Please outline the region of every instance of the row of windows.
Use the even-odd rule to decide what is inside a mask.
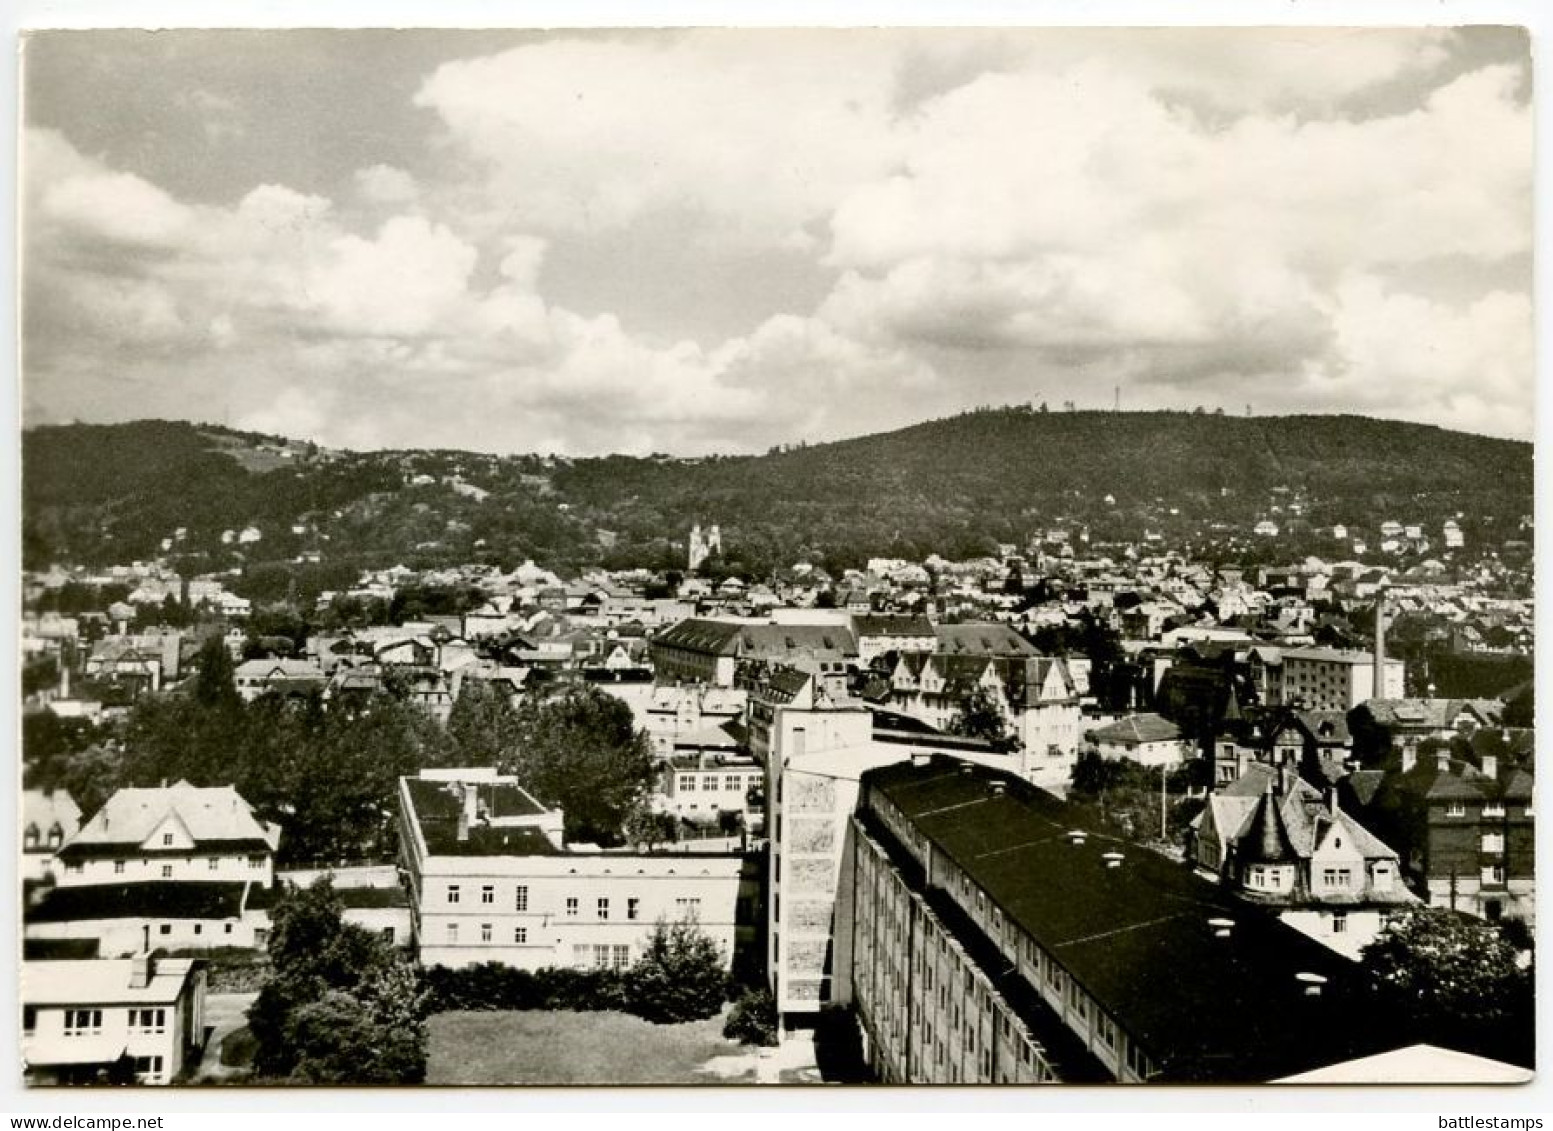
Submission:
[[[460,925],[456,923],[447,923],[445,929],[446,941],[448,945],[457,945],[460,940]],[[512,929],[512,944],[517,945],[527,945],[529,938],[529,929],[525,926],[519,926]],[[482,923],[479,927],[479,937],[481,943],[491,943],[495,941],[494,925],[490,923]]]
[[[630,965],[630,946],[625,944],[575,944],[573,954],[574,964],[581,967],[590,965],[597,969],[607,969],[622,970]]]
[[[597,897],[594,903],[594,915],[597,920],[609,920],[620,902],[610,897]],[[701,900],[695,896],[675,899],[676,909],[682,918],[687,915],[699,915]],[[516,912],[525,913],[529,911],[529,889],[527,885],[518,885],[514,891],[513,907]],[[634,921],[641,917],[641,898],[628,896],[624,901],[624,919]],[[478,897],[480,906],[494,906],[496,902],[496,885],[482,885],[479,889]],[[565,898],[564,911],[566,918],[578,918],[581,913],[580,897],[570,896]],[[463,885],[449,884],[446,890],[446,902],[450,905],[460,905],[463,897]]]
[[[762,786],[762,776],[758,774],[745,775],[731,774],[726,776],[710,775],[703,775],[699,778],[701,790],[709,792],[720,791],[736,792]],[[690,774],[677,775],[676,788],[678,792],[696,792],[698,776]]]
[[[261,855],[252,855],[247,858],[247,865],[251,870],[263,869],[267,858]],[[66,874],[79,875],[84,873],[84,864],[79,861],[66,862],[65,868]],[[164,879],[174,879],[176,866],[171,863],[162,863],[160,867],[160,876]],[[121,875],[126,873],[128,861],[123,859],[113,860],[113,874]],[[223,857],[208,857],[207,870],[212,871],[219,870]],[[148,860],[140,860],[141,868],[153,867],[152,862]]]

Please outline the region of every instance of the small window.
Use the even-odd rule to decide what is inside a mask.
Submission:
[[[446,896],[446,902],[449,904],[456,904],[460,903],[461,897],[460,885],[448,885]]]
[[[489,923],[482,923],[480,929],[481,941],[487,943],[491,942],[493,937],[493,925]]]
[[[493,904],[495,901],[495,889],[493,885],[484,885],[481,889],[481,904]]]
[[[576,917],[579,912],[579,901],[577,897],[567,897],[565,903],[565,912],[568,917]]]
[[[527,885],[518,885],[515,891],[515,910],[518,912],[527,912],[529,901],[529,889]]]
[[[37,1011],[36,1006],[24,1006],[24,1015],[23,1019],[24,1027],[24,1033],[31,1034],[36,1031]]]
[[[1466,814],[1465,804],[1458,802],[1452,802],[1447,807],[1446,814],[1450,817],[1464,817]]]
[[[66,1009],[64,1030],[65,1036],[76,1036],[101,1033],[103,1024],[103,1011],[99,1009]]]
[[[255,870],[263,868],[265,863],[265,856],[256,854],[248,856],[248,863],[250,868]]]
[[[172,932],[172,926],[168,923],[159,924],[159,935],[170,935]]]
[[[396,932],[394,927],[390,926],[381,929],[380,934],[381,940],[386,944],[391,946],[396,944]]]
[[[605,920],[609,919],[610,902],[607,897],[601,897],[597,899],[597,917],[601,920]]]
[[[678,775],[677,787],[680,792],[693,792],[696,788],[696,779],[694,775]]]
[[[134,1071],[137,1076],[159,1077],[162,1073],[163,1065],[163,1058],[159,1054],[149,1056],[138,1056],[134,1058]]]
[[[126,861],[122,860],[115,860],[114,862],[113,869],[115,874],[123,874],[126,866]]]
[[[446,925],[446,941],[450,944],[455,944],[458,942],[459,930],[459,925],[456,923],[450,923]]]
[[[207,867],[209,871],[215,871],[219,869],[220,862],[218,857],[208,857]]]
[[[628,920],[635,920],[639,917],[640,907],[640,899],[636,897],[631,897],[627,899],[627,906],[626,911]]]
[[[164,833],[162,839],[162,845],[165,847],[172,846],[174,842],[174,835],[170,833]]]
[[[163,879],[172,879],[174,870],[172,864],[164,864],[161,868],[161,875]]]
[[[1347,932],[1348,926],[1348,920],[1346,912],[1339,911],[1333,913],[1332,924],[1332,930],[1334,934],[1343,934]]]

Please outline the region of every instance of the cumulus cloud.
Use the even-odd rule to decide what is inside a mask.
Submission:
[[[230,202],[183,200],[128,163],[84,154],[59,132],[29,128],[24,173],[24,311],[28,405],[75,413],[93,396],[121,416],[218,406],[249,425],[361,446],[445,446],[566,451],[735,451],[878,430],[974,404],[1042,397],[1099,405],[1123,382],[1132,407],[1254,402],[1260,410],[1361,411],[1523,436],[1531,421],[1531,124],[1525,63],[1464,63],[1460,30],[1100,30],[1061,32],[681,32],[549,36],[500,53],[443,63],[411,86],[428,128],[426,165],[364,159],[331,188],[260,182]],[[814,285],[803,304],[770,304],[730,331],[666,330],[598,298],[578,264],[659,290],[666,305],[718,301],[679,276],[703,261],[722,279],[800,264]],[[653,257],[674,242],[674,271]]]

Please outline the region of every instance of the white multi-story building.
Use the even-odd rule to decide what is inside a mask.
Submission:
[[[24,962],[21,977],[23,1016],[22,1056],[28,1084],[93,1083],[110,1079],[118,1066],[131,1070],[137,1083],[169,1084],[180,1074],[190,1054],[204,1039],[205,971],[194,959],[156,959],[143,954],[133,958]]]
[[[491,961],[528,969],[560,966],[625,968],[637,959],[658,923],[693,919],[717,944],[730,964],[735,951],[743,859],[738,854],[572,850],[564,843],[562,811],[542,806],[515,779],[479,769],[459,769],[399,779],[401,856],[410,890],[414,932],[422,964],[458,967]]]
[[[1404,663],[1400,660],[1384,660],[1383,688],[1375,689],[1375,659],[1372,653],[1360,650],[1343,650],[1327,648],[1293,648],[1282,650],[1279,702],[1285,705],[1301,704],[1305,709],[1347,711],[1372,698],[1395,699],[1404,696]]]
[[[233,787],[196,787],[182,780],[171,787],[121,789],[59,849],[57,875],[60,886],[129,883],[151,881],[247,882],[269,887],[273,880],[273,859],[281,834],[280,826],[261,822]]]

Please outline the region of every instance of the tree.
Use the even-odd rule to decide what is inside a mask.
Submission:
[[[516,713],[516,747],[500,768],[515,775],[538,799],[564,809],[566,838],[610,845],[622,843],[625,821],[644,803],[655,771],[647,732],[635,728],[631,709],[624,702],[588,685],[559,686],[546,695],[530,694]]]
[[[1520,968],[1516,947],[1493,925],[1445,908],[1417,906],[1394,918],[1362,952],[1361,961],[1383,997],[1413,1020],[1419,1040],[1530,1065],[1534,1043],[1533,978],[1531,970]]]
[[[987,688],[979,686],[963,700],[947,725],[948,733],[985,740],[999,748],[1008,748],[1012,741],[1006,718],[1000,704]]]
[[[507,695],[485,681],[465,679],[451,710],[446,725],[451,748],[449,755],[458,765],[488,766],[511,760],[516,753],[518,737],[518,714]]]
[[[425,997],[414,971],[380,939],[364,929],[344,921],[342,905],[327,876],[305,889],[292,888],[271,908],[272,931],[267,948],[273,972],[248,1012],[249,1028],[257,1044],[254,1066],[261,1078],[287,1078],[312,1083],[419,1083],[424,1077],[426,1036],[424,1027]]]
[[[670,1024],[703,1019],[717,1015],[726,999],[729,981],[720,947],[692,920],[683,920],[671,923],[659,920],[644,952],[626,974],[626,993],[629,1011],[654,1023]]]
[[[742,1043],[769,1047],[777,1044],[778,1019],[775,1001],[770,992],[763,987],[748,989],[738,998],[723,1029],[724,1036]]]
[[[234,664],[222,638],[210,637],[201,647],[196,658],[197,672],[194,688],[194,699],[201,705],[210,708],[232,709],[241,705],[241,700],[236,690]]]

